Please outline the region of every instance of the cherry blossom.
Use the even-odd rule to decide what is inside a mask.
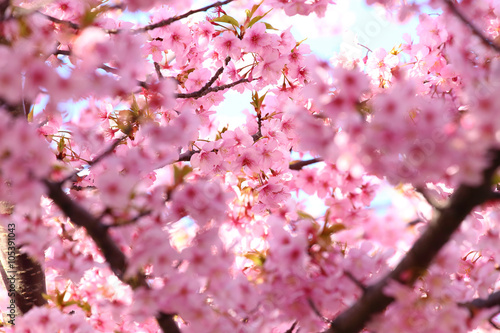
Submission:
[[[463,1],[435,0],[404,3],[384,0],[365,1],[367,5],[382,8],[390,25],[418,19],[416,35],[406,35],[393,47],[369,49],[360,57],[344,53],[318,57],[308,39],[297,40],[286,16],[312,15],[324,33],[340,31],[329,19],[329,10],[342,10],[331,0],[214,1],[200,8],[194,1],[98,1],[61,0],[47,3],[28,1],[0,1],[0,188],[1,268],[5,289],[0,290],[2,313],[13,303],[0,325],[10,332],[361,332],[491,332],[498,326],[499,286],[498,179],[500,126],[498,119],[500,73],[499,22],[500,7],[494,0]],[[15,327],[9,315],[15,313]]]

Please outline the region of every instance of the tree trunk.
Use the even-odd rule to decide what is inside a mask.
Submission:
[[[35,306],[42,306],[48,302],[42,296],[46,292],[45,277],[43,269],[40,264],[31,258],[26,253],[21,253],[15,239],[16,232],[15,228],[15,224],[7,225],[7,229],[0,226],[0,272],[3,284],[8,293],[9,299],[15,301],[15,310],[13,306],[12,312],[7,311],[7,318],[2,318],[6,323],[14,324],[16,317],[25,313]],[[0,214],[7,219],[12,209],[6,202],[0,202]]]

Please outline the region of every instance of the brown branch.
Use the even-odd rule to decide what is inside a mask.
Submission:
[[[461,306],[467,307],[469,310],[478,309],[484,309],[491,308],[496,306],[500,306],[500,290],[489,295],[486,299],[480,298],[472,299],[474,300],[467,302],[458,304]]]
[[[500,192],[496,191],[492,191],[490,194],[490,200],[500,200]]]
[[[350,280],[359,288],[364,292],[368,291],[367,290],[367,287],[350,272],[344,270],[344,276],[345,276]]]
[[[27,118],[27,117],[32,105],[31,102],[28,101],[24,99],[18,103],[16,104],[11,104],[1,98],[0,99],[0,107],[4,107],[9,114],[14,117],[22,117]]]
[[[89,190],[94,190],[98,188],[95,186],[89,185],[91,186],[84,186],[74,185],[74,183],[71,187],[72,190],[78,191]]]
[[[172,23],[188,17],[196,13],[200,12],[204,12],[212,8],[221,6],[229,3],[235,0],[226,0],[224,1],[220,1],[204,7],[192,10],[180,15],[172,17],[168,19],[164,20],[139,28],[130,30],[133,33],[140,33],[152,30],[172,24]],[[111,29],[105,31],[111,34],[115,34],[121,31],[121,29]]]
[[[198,98],[205,95],[204,93],[212,86],[222,73],[224,69],[228,64],[231,59],[228,55],[225,60],[225,65],[220,67],[212,77],[202,88],[195,92],[184,94],[177,94],[176,97],[179,98],[188,98],[192,97],[197,98]],[[187,96],[191,96],[189,97],[185,97]]]
[[[330,327],[326,332],[331,333],[352,333],[361,331],[374,315],[383,311],[395,299],[384,294],[383,290],[391,280],[410,286],[424,273],[440,250],[449,240],[453,233],[457,230],[461,223],[472,210],[476,206],[486,202],[489,198],[491,190],[491,180],[495,171],[500,164],[500,151],[491,152],[492,157],[490,165],[483,173],[483,182],[477,186],[461,185],[452,195],[447,206],[433,218],[424,232],[394,270],[377,283],[368,287],[365,293],[349,308],[332,321]]]
[[[132,126],[130,126],[124,130],[125,134],[120,138],[115,139],[111,145],[103,152],[95,158],[89,162],[88,163],[88,167],[92,166],[96,164],[106,157],[111,154],[122,141],[129,137],[128,133],[129,134],[131,130]],[[61,181],[60,180],[59,184],[63,184],[66,181],[73,179],[81,170],[77,170],[72,173]]]
[[[41,12],[39,11],[37,11],[35,12],[43,16],[49,20],[50,21],[54,23],[66,25],[73,29],[78,30],[80,29],[80,26],[77,24],[73,22],[66,20],[59,19],[57,18]]]
[[[0,22],[5,20],[5,16],[7,9],[10,5],[10,0],[4,0],[0,2]]]
[[[478,28],[459,11],[452,0],[445,0],[445,2],[453,14],[460,19],[463,23],[469,27],[469,28],[473,33],[474,34],[481,39],[483,43],[495,50],[495,51],[500,53],[500,46],[496,44],[486,36],[484,35],[482,31]]]
[[[14,290],[13,288],[16,310],[18,315],[26,313],[34,307],[43,305],[48,302],[42,297],[46,292],[45,275],[41,265],[25,253],[20,252],[20,247],[15,244],[9,244],[8,240],[8,230],[0,226],[0,273],[5,289],[11,293],[11,282],[14,282]],[[15,246],[14,263],[15,267],[11,267],[9,257],[12,245]]]
[[[199,12],[203,12],[215,7],[221,6],[229,3],[235,0],[227,0],[223,1],[220,1],[207,6],[189,11],[183,14],[172,17],[168,19],[157,22],[140,28],[134,29],[104,29],[105,32],[111,34],[115,34],[128,31],[133,34],[145,32],[169,25],[177,21],[181,20]],[[60,19],[38,11],[36,12],[38,13],[54,23],[66,25],[73,29],[77,30],[81,29],[80,25],[70,21]],[[119,6],[114,6],[111,8],[122,8]],[[8,1],[3,1],[8,3]],[[0,2],[0,7],[2,4]]]
[[[55,51],[54,54],[54,55],[58,56],[56,55],[62,55],[69,56],[71,55],[71,51],[69,50],[61,50],[59,49]]]
[[[291,162],[289,168],[291,170],[300,170],[304,167],[309,165],[325,161],[321,158],[315,158],[311,159],[302,161],[295,162]]]
[[[104,257],[113,271],[123,282],[126,269],[126,260],[125,256],[112,239],[109,234],[105,225],[99,220],[92,215],[82,206],[72,200],[61,188],[60,184],[48,181],[44,181],[48,191],[48,195],[52,200],[73,223],[86,229],[89,235],[99,247]]]
[[[329,321],[330,320],[321,314],[321,313],[314,303],[311,298],[309,298],[307,299],[309,306],[310,306],[312,310],[318,318],[320,318],[323,322],[328,323]]]
[[[161,69],[160,65],[156,62],[154,62],[154,64],[155,70],[159,80],[162,80],[164,77],[162,73],[161,74]]]
[[[195,154],[201,152],[198,150],[191,150],[184,153],[180,154],[179,159],[173,163],[177,162],[186,161],[190,161],[191,157]]]
[[[426,200],[428,204],[438,211],[443,209],[443,204],[429,194],[426,188],[422,187],[415,187],[415,190],[422,195],[422,197]]]
[[[6,290],[10,289],[9,278],[13,277],[15,282],[14,295],[17,314],[23,314],[27,312],[35,306],[42,306],[48,302],[42,297],[46,292],[45,274],[41,265],[27,254],[20,251],[22,244],[15,244],[15,239],[9,242],[8,233],[10,231],[0,226],[0,274]],[[27,117],[32,104],[24,99],[15,105],[12,105],[0,99],[0,106],[4,106],[12,117]],[[14,207],[3,200],[0,204],[0,214],[5,218],[12,214]],[[14,268],[10,267],[9,255],[14,246]],[[12,224],[16,229],[13,221]]]
[[[478,298],[472,300],[472,301],[457,304],[460,306],[466,307],[469,310],[471,318],[475,315],[477,310],[487,309],[500,306],[500,291],[496,291],[488,296],[486,299]],[[494,318],[500,313],[500,311],[497,311],[490,316],[488,322],[495,328],[500,330],[500,328],[497,323],[494,322]]]
[[[250,82],[250,80],[246,78],[242,78],[229,84],[218,86],[212,87],[205,89],[203,88],[197,91],[190,93],[179,93],[174,96],[177,98],[193,98],[197,99],[204,96],[208,94],[208,93],[215,92],[231,88],[239,84],[244,83]],[[257,80],[260,78],[255,78],[252,80]]]
[[[224,85],[213,87],[211,87],[222,73],[224,69],[224,66],[221,66],[216,72],[213,76],[202,88],[197,91],[189,93],[178,93],[174,95],[177,98],[193,98],[197,99],[206,95],[211,92],[215,92],[231,88],[239,84],[243,83],[250,82],[250,80],[243,78],[234,82]],[[119,70],[104,64],[100,66],[100,68],[110,73],[118,75],[119,74]],[[71,55],[71,52],[67,50],[56,50],[53,55],[64,55],[68,56]],[[161,73],[159,65],[155,62],[154,64],[156,72],[160,80],[164,77]],[[144,89],[149,89],[147,82],[137,80],[137,84]],[[230,56],[225,59],[226,67],[230,60]],[[260,78],[255,78],[252,80],[257,80]]]
[[[108,231],[109,228],[98,219],[91,214],[82,206],[70,198],[62,189],[60,184],[45,180],[44,182],[48,190],[48,195],[64,214],[75,224],[84,228],[99,248],[111,269],[120,280],[128,284],[134,289],[140,287],[149,288],[144,274],[138,274],[134,277],[126,280],[124,275],[127,268],[127,263],[125,255],[116,244],[111,237]],[[159,313],[156,318],[164,333],[181,333],[173,318],[172,314]]]
[[[290,328],[286,331],[283,333],[293,333],[293,332],[297,325],[297,321],[295,321]]]
[[[125,135],[119,138],[115,139],[111,145],[103,152],[98,156],[91,161],[89,162],[89,166],[91,166],[99,162],[107,156],[111,154],[121,142],[127,138],[129,133],[131,129],[131,125],[130,128],[126,129],[125,131]]]

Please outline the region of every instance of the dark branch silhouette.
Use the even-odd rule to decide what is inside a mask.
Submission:
[[[446,244],[465,218],[476,206],[484,203],[489,200],[491,191],[491,182],[494,172],[500,164],[500,151],[493,151],[491,158],[490,166],[483,173],[483,182],[477,186],[461,185],[453,194],[449,200],[448,205],[441,210],[430,222],[426,230],[415,243],[395,269],[374,285],[368,286],[364,294],[349,308],[343,312],[332,321],[329,329],[324,332],[333,333],[352,333],[361,331],[375,314],[382,312],[395,299],[384,294],[383,290],[392,280],[411,287],[419,277],[423,275],[442,247]]]
[[[244,83],[250,82],[250,80],[246,78],[243,78],[238,80],[231,83],[219,86],[212,87],[205,89],[201,89],[197,91],[190,93],[179,93],[174,96],[177,98],[194,98],[196,99],[204,96],[208,94],[208,93],[215,92],[231,88],[239,84]],[[257,80],[260,78],[255,78],[252,80]]]
[[[323,159],[321,158],[315,158],[311,159],[302,161],[294,162],[290,163],[290,164],[289,168],[292,170],[300,170],[304,167],[309,165],[321,162],[323,162]]]
[[[143,287],[149,288],[144,274],[138,274],[132,278],[126,279],[124,275],[127,268],[127,263],[125,255],[114,242],[109,233],[109,228],[98,219],[91,214],[82,206],[70,198],[62,189],[60,184],[46,180],[44,181],[48,191],[47,195],[74,224],[84,228],[99,248],[114,274],[122,281],[128,284],[133,288]],[[162,329],[164,333],[181,333],[173,318],[174,314],[159,313],[156,318],[159,325]]]
[[[226,0],[224,1],[220,1],[207,6],[189,11],[183,14],[179,15],[148,25],[139,28],[133,29],[102,29],[107,33],[111,34],[115,34],[123,32],[137,33],[141,33],[156,29],[162,27],[167,26],[175,22],[183,19],[200,12],[204,12],[212,8],[222,6],[231,2],[235,0]],[[66,20],[59,19],[50,15],[37,11],[37,12],[45,17],[52,22],[60,24],[66,25],[71,28],[77,30],[81,29],[81,26],[76,23]],[[0,3],[0,10],[2,7],[2,3]],[[3,1],[8,3],[10,1]]]
[[[466,25],[467,25],[472,32],[483,41],[483,43],[495,50],[495,51],[500,53],[500,46],[494,43],[494,42],[484,35],[484,33],[478,28],[468,19],[464,16],[462,12],[458,9],[452,0],[445,0],[445,2],[453,14],[458,18]]]

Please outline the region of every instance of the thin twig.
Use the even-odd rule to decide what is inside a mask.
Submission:
[[[215,73],[209,81],[201,88],[197,91],[191,93],[185,94],[176,94],[178,98],[190,98],[188,97],[178,97],[181,95],[183,96],[186,95],[186,96],[191,95],[195,98],[198,98],[204,95],[203,93],[209,89],[212,86],[222,73],[224,69],[228,64],[231,59],[229,56],[225,59],[225,65],[220,67]]]
[[[323,322],[328,323],[330,320],[324,316],[320,313],[319,309],[317,309],[317,308],[312,300],[312,299],[309,298],[307,299],[308,303],[313,311]]]
[[[467,308],[472,311],[474,309],[482,309],[491,308],[496,306],[500,306],[500,290],[489,295],[486,299],[480,298],[473,299],[472,301],[467,302],[463,303],[459,303],[460,306],[463,306]]]
[[[222,73],[224,69],[228,64],[231,59],[228,55],[225,60],[225,65],[220,67],[208,82],[200,89],[198,91],[186,94],[177,94],[177,98],[190,98],[188,97],[179,97],[179,95],[187,95],[185,96],[191,95],[195,98],[198,98],[205,95],[204,93],[212,86]]]
[[[482,31],[478,28],[460,12],[453,2],[452,0],[444,0],[447,5],[449,8],[455,15],[457,17],[466,25],[467,25],[472,32],[483,41],[483,43],[495,50],[495,51],[500,53],[500,46],[494,43],[494,42],[484,35]]]
[[[127,222],[117,223],[119,224],[106,225],[107,228],[113,228],[127,226],[134,224],[141,218],[151,214],[152,212],[152,210],[147,210],[145,211],[140,213],[135,217],[126,221]]]
[[[212,8],[221,6],[229,3],[235,0],[227,0],[225,1],[220,1],[204,7],[189,11],[183,14],[169,18],[169,19],[164,20],[139,28],[130,30],[133,33],[140,33],[152,30],[172,24],[172,23],[188,17],[196,13],[200,12],[204,12]],[[105,31],[109,33],[114,34],[119,33],[122,29],[111,29]]]
[[[80,29],[80,26],[77,24],[73,22],[66,20],[59,19],[57,18],[41,12],[39,11],[37,11],[35,12],[43,16],[52,22],[59,24],[67,25],[68,26],[73,29],[78,30]]]
[[[115,139],[111,145],[104,151],[99,155],[88,163],[88,167],[94,165],[112,153],[121,142],[127,138],[128,138],[128,134],[126,133],[125,135],[120,138]],[[74,178],[81,170],[77,170],[72,173],[63,179],[60,183],[61,184]],[[124,131],[130,132],[130,129]]]
[[[69,56],[71,55],[71,51],[69,50],[61,50],[59,49],[55,51],[54,54],[54,55],[58,56],[56,55],[62,55]]]
[[[422,196],[427,202],[427,203],[435,209],[439,211],[443,209],[444,208],[444,204],[440,202],[431,196],[425,188],[421,187],[415,187],[415,190],[422,195]]]
[[[5,20],[5,16],[7,9],[10,5],[10,0],[4,0],[0,2],[0,22]]]
[[[190,93],[179,93],[174,96],[177,98],[193,98],[197,99],[204,96],[208,94],[208,93],[215,92],[231,88],[239,84],[244,83],[250,82],[250,80],[246,78],[242,78],[229,84],[227,84],[219,86],[211,87],[207,89],[203,89],[203,88],[197,91]],[[260,78],[255,78],[252,80],[257,80]]]
[[[133,29],[103,29],[106,33],[113,34],[117,34],[123,32],[129,32],[133,34],[145,32],[158,28],[170,25],[174,22],[181,20],[199,12],[203,12],[215,7],[221,6],[229,3],[235,0],[226,0],[224,1],[220,1],[207,6],[189,11],[183,14],[179,15],[148,25],[139,28]],[[52,22],[59,24],[63,24],[68,26],[76,30],[81,29],[80,25],[73,22],[66,20],[62,20],[39,11],[35,11],[42,15]]]
[[[95,186],[89,185],[91,186],[86,186],[72,185],[70,189],[73,190],[77,191],[90,190],[94,190],[98,188]]]
[[[300,170],[304,167],[309,165],[324,161],[323,158],[315,158],[311,159],[302,161],[295,162],[291,162],[289,168],[292,170]]]
[[[156,62],[154,62],[154,64],[155,70],[159,80],[162,80],[164,78],[162,72],[161,74],[161,69],[160,65]]]
[[[121,137],[114,140],[112,144],[103,152],[98,156],[91,161],[89,162],[89,166],[91,166],[99,162],[106,157],[112,153],[120,143],[121,144],[127,137],[128,139],[128,135],[125,135]]]
[[[180,154],[179,159],[173,163],[177,162],[186,161],[190,161],[191,157],[195,154],[201,152],[198,150],[191,150],[184,153]]]
[[[297,325],[297,321],[295,321],[290,328],[286,331],[283,333],[293,333],[293,331]]]
[[[350,272],[348,271],[344,271],[344,275],[348,278],[358,287],[364,292],[368,291],[367,290],[367,287],[360,281]]]

